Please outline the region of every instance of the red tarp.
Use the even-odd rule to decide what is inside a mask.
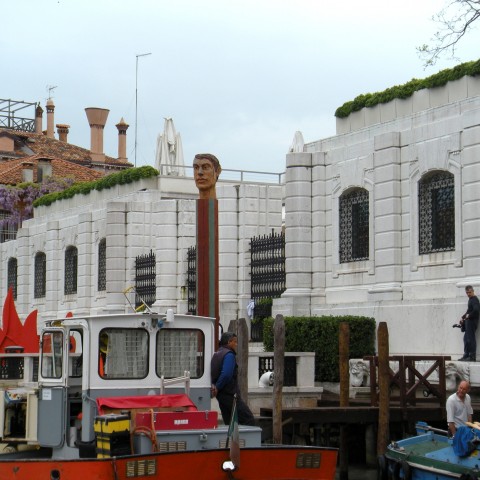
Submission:
[[[195,405],[187,395],[183,394],[166,394],[164,395],[152,395],[117,397],[113,397],[97,398],[97,406],[100,414],[104,414],[106,409],[122,410],[148,408],[162,408],[174,410],[175,409],[182,409],[188,411],[196,411],[197,409]]]

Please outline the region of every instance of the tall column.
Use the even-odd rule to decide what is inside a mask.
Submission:
[[[218,342],[219,308],[219,296],[218,233],[218,200],[210,198],[208,199],[197,199],[197,250],[197,293],[197,315],[212,317],[216,319],[215,332],[215,346]]]
[[[285,191],[285,245],[286,267],[286,290],[280,299],[275,299],[272,314],[277,314],[303,316],[309,316],[311,312],[310,302],[312,283],[312,157],[310,153],[299,152],[287,154],[287,161]]]

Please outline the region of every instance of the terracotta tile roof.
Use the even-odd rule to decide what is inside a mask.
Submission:
[[[50,161],[52,169],[52,175],[56,177],[67,178],[74,178],[76,182],[91,181],[96,180],[106,175],[102,172],[58,158],[54,158],[43,155],[33,155],[0,163],[0,184],[7,185],[14,185],[23,182],[23,170],[29,168],[33,170],[33,182],[37,182],[38,165],[39,161]]]
[[[15,151],[16,154],[23,154],[26,156],[34,154],[39,154],[57,158],[62,158],[69,161],[80,162],[88,165],[92,164],[91,154],[90,150],[71,144],[67,142],[63,142],[55,138],[50,138],[43,134],[5,129],[1,129],[0,132],[7,132],[16,138],[18,146]],[[130,163],[105,155],[105,164],[112,165],[121,165],[126,168],[133,166]]]

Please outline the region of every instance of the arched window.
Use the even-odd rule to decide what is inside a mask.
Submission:
[[[78,253],[77,248],[73,246],[68,246],[65,252],[65,272],[64,295],[77,294],[77,283],[78,261]]]
[[[8,259],[7,274],[7,288],[12,287],[13,295],[13,296],[16,301],[17,297],[17,259],[13,257],[12,257]]]
[[[46,295],[46,254],[43,252],[38,252],[35,256],[34,265],[34,298],[44,298]]]
[[[104,238],[100,240],[98,247],[98,291],[106,291],[106,239]]]
[[[369,195],[366,189],[357,188],[341,195],[339,199],[339,259],[341,264],[342,263],[369,259]]]
[[[419,195],[418,199],[419,219],[419,254],[425,254],[444,251],[455,250],[455,218],[454,177],[451,173],[444,171],[437,171],[425,175],[419,182]]]

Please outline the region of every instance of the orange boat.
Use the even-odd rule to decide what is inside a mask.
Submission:
[[[218,425],[218,413],[210,408],[210,359],[214,352],[214,322],[211,318],[175,314],[169,309],[166,314],[139,313],[73,317],[46,322],[41,329],[39,353],[25,353],[21,347],[10,346],[8,352],[0,355],[0,480],[49,480],[198,479],[246,479],[250,480],[309,479],[334,480],[338,450],[332,448],[289,446],[267,446],[262,444],[260,427]]]

